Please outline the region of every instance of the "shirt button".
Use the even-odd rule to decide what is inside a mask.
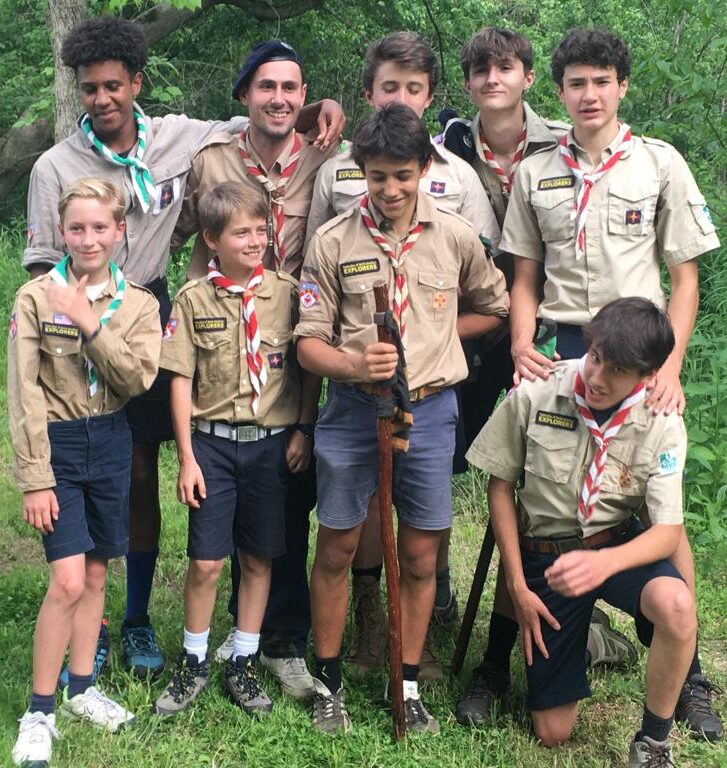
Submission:
[[[239,410],[237,411],[241,410],[241,406],[240,405],[236,405],[236,410]]]
[[[214,343],[211,341],[208,342],[208,347],[212,347]]]
[[[277,345],[279,341],[277,337],[274,337],[272,340],[273,344],[275,344]]]
[[[60,348],[56,348],[56,352],[59,354],[63,353],[62,352],[62,348],[58,347]]]
[[[93,408],[93,413],[98,413],[98,409],[97,408]]]
[[[366,284],[360,284],[360,286],[359,286],[361,290],[365,290],[366,288]]]
[[[438,286],[441,287],[443,286],[443,281],[439,280],[438,282]]]

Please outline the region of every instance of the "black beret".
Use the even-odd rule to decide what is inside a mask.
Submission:
[[[296,62],[302,68],[302,63],[296,51],[288,43],[275,39],[260,43],[251,51],[237,77],[232,92],[233,99],[238,100],[240,91],[247,86],[254,73],[262,64],[272,61],[282,61],[286,60]]]

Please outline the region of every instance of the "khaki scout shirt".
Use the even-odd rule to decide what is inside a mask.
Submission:
[[[206,279],[192,280],[182,287],[177,295],[163,342],[160,366],[184,377],[193,378],[192,417],[231,423],[249,423],[268,428],[285,427],[298,422],[300,401],[299,374],[292,339],[292,332],[297,316],[297,281],[285,273],[265,270],[262,284],[254,288],[255,309],[261,336],[260,351],[267,374],[267,383],[263,386],[257,416],[253,415],[251,404],[252,392],[246,360],[246,345],[240,295],[215,286]]]
[[[467,365],[457,333],[458,286],[473,312],[507,317],[509,302],[502,274],[484,254],[484,248],[473,228],[456,214],[439,209],[433,199],[420,191],[418,195],[416,218],[424,227],[412,249],[406,254],[403,267],[409,292],[406,359],[409,388],[413,390],[422,386],[450,386],[467,377]],[[384,280],[393,298],[394,274],[389,258],[374,241],[363,221],[358,208],[354,208],[318,229],[307,251],[300,284],[300,321],[295,330],[296,337],[316,337],[332,345],[335,330],[341,335],[335,346],[344,352],[359,353],[377,340],[377,331],[373,323],[374,305],[373,285]],[[396,242],[388,235],[391,246],[398,253],[406,239]],[[375,208],[372,212],[379,228],[384,226]]]
[[[680,524],[682,520],[682,481],[687,443],[683,419],[674,412],[668,416],[651,414],[643,402],[633,407],[620,429],[610,442],[599,496],[592,515],[586,524],[581,524],[577,517],[578,500],[584,480],[596,452],[596,444],[577,410],[573,390],[579,360],[557,362],[555,372],[546,380],[524,381],[511,392],[491,417],[468,451],[467,458],[474,465],[503,480],[516,483],[524,473],[524,485],[517,490],[520,532],[527,536],[588,536],[620,523],[637,512],[644,501],[653,524]]]
[[[218,135],[212,143],[196,156],[193,164],[182,210],[175,234],[175,246],[180,245],[199,229],[197,208],[200,197],[208,190],[219,184],[230,181],[240,182],[256,194],[262,195],[263,185],[249,174],[238,148],[239,134],[222,133]],[[298,277],[303,259],[303,247],[315,176],[321,165],[337,151],[337,145],[332,145],[325,153],[314,147],[310,139],[300,133],[302,145],[297,166],[285,185],[284,210],[284,244],[287,258],[281,268],[288,274]],[[206,273],[206,266],[210,258],[210,253],[200,234],[196,240],[188,273],[189,277],[200,277]],[[268,172],[268,178],[275,182],[288,163],[290,151],[288,146]],[[266,268],[275,269],[273,248],[269,247],[263,260]],[[262,162],[251,147],[251,158],[263,168]]]
[[[635,295],[649,299],[664,309],[665,299],[660,281],[659,258],[670,268],[720,246],[704,200],[685,161],[672,146],[656,139],[633,137],[632,147],[591,189],[585,229],[586,240],[585,255],[579,262],[575,257],[575,225],[571,217],[576,197],[575,179],[557,149],[528,158],[519,167],[506,217],[501,249],[515,255],[544,262],[546,281],[538,315],[569,324],[584,325],[606,304],[616,299]],[[586,152],[575,144],[572,131],[567,135],[580,167],[586,170],[594,170]],[[601,161],[606,161],[621,143],[624,126],[602,154]]]
[[[500,228],[490,205],[474,173],[467,163],[445,148],[433,143],[433,159],[427,174],[420,180],[420,190],[432,197],[439,208],[459,214],[463,217],[496,249],[500,238]],[[351,157],[351,144],[344,144],[339,153],[326,162],[319,170],[315,183],[308,221],[306,247],[316,230],[324,223],[354,206],[367,192],[366,180],[363,173]]]
[[[117,411],[132,397],[148,389],[156,379],[161,341],[157,301],[151,293],[127,280],[125,293],[121,305],[93,341],[85,343],[78,328],[64,315],[53,312],[46,301],[46,289],[52,283],[49,275],[43,275],[22,286],[17,293],[10,321],[8,348],[8,406],[10,429],[15,455],[13,471],[17,485],[23,492],[55,487],[55,480],[51,466],[47,423],[99,416]],[[106,289],[92,305],[94,313],[99,319],[116,294],[116,286],[111,276]],[[92,360],[98,371],[98,386],[95,396],[90,396],[86,356]],[[75,278],[69,269],[69,286],[77,285]]]
[[[126,227],[123,239],[117,246],[114,259],[127,278],[144,285],[165,275],[169,256],[169,244],[182,204],[187,176],[196,152],[214,135],[224,130],[243,129],[249,119],[237,116],[228,122],[206,122],[190,119],[183,115],[167,115],[163,117],[146,117],[147,147],[143,158],[156,185],[157,201],[144,213],[132,189],[129,171],[126,167],[114,165],[99,155],[79,126],[76,132],[41,155],[32,170],[28,195],[28,238],[22,264],[26,269],[35,264],[54,264],[63,259],[64,251],[58,228],[58,201],[64,189],[79,178],[96,177],[114,183],[123,190],[126,198]],[[136,145],[128,155],[136,156]]]

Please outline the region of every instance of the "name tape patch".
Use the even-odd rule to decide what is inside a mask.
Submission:
[[[566,176],[552,177],[539,180],[537,190],[549,190],[574,187],[575,183],[575,177],[571,175]]]
[[[44,322],[42,324],[42,334],[44,335],[61,337],[63,338],[78,339],[80,335],[80,331],[79,327],[72,325],[58,323]]]
[[[193,327],[196,332],[222,331],[227,329],[227,318],[223,317],[195,317],[193,320]]]
[[[360,180],[364,180],[365,178],[363,171],[359,168],[344,168],[336,171],[336,181]]]
[[[577,424],[577,418],[571,416],[545,411],[538,411],[536,415],[535,423],[541,425],[568,431],[575,431]]]
[[[343,263],[340,266],[341,273],[343,277],[348,277],[377,272],[380,270],[380,264],[379,259],[375,258],[370,259],[360,260]]]

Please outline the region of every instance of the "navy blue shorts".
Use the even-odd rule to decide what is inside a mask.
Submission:
[[[378,485],[376,397],[365,394],[355,387],[331,381],[327,401],[316,424],[314,448],[317,461],[318,502],[317,511],[319,522],[328,528],[344,530],[357,526],[366,519],[368,504]],[[393,501],[400,519],[414,528],[424,530],[442,530],[451,527],[452,519],[451,477],[458,409],[454,389],[447,389],[412,405],[414,423],[409,435],[410,446],[408,453],[394,453],[393,482]]]
[[[134,443],[158,443],[174,439],[170,406],[170,385],[172,373],[161,369],[157,377],[149,390],[129,400],[126,406],[127,417]],[[166,279],[160,278],[145,286],[153,292],[159,303],[160,329],[161,334],[170,317],[172,305],[168,290]]]
[[[54,491],[59,507],[59,518],[53,523],[54,531],[42,537],[48,562],[80,554],[87,554],[100,559],[111,559],[125,554],[128,546],[128,511],[131,459],[131,435],[123,409],[116,413],[83,419],[47,423],[51,452],[51,464],[56,480]]]
[[[543,572],[558,559],[558,555],[544,555],[521,550],[524,573],[528,587],[540,597],[562,627],[558,632],[541,619],[543,638],[550,657],[547,661],[535,647],[532,666],[526,668],[528,687],[528,708],[535,711],[549,709],[588,697],[591,693],[586,674],[585,654],[589,625],[594,604],[599,598],[634,617],[639,640],[646,646],[650,645],[653,634],[653,625],[640,611],[641,593],[648,582],[661,576],[683,580],[676,568],[667,559],[619,573],[609,579],[596,590],[576,598],[566,597],[554,592],[548,585]],[[616,546],[632,539],[643,531],[641,524],[634,520],[631,529],[618,541],[606,546]]]
[[[286,553],[285,510],[289,472],[285,456],[288,434],[287,430],[254,442],[238,443],[225,438],[196,431],[192,436],[192,445],[195,457],[204,477],[207,495],[197,510],[190,507],[187,554],[193,560],[220,560],[233,553],[235,548],[261,558],[273,559]]]

